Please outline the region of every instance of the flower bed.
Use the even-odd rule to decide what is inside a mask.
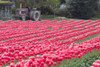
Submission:
[[[80,67],[87,67],[91,66],[94,61],[95,60],[100,58],[98,57],[100,53],[99,48],[100,50],[100,42],[99,44],[100,38],[100,20],[94,20],[96,21],[88,20],[77,20],[79,21],[71,20],[63,20],[59,21],[55,20],[49,21],[51,20],[37,21],[33,21],[29,20],[27,21],[23,21],[17,20],[19,21],[8,20],[10,21],[4,21],[6,22],[0,21],[1,22],[0,25],[0,65],[4,67],[6,66],[11,67],[54,67],[74,67],[72,66],[79,67],[81,64],[82,66]],[[90,60],[89,62],[85,60]],[[94,58],[94,60],[91,59]]]

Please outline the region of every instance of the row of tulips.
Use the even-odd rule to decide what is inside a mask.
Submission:
[[[8,38],[17,37],[22,35],[25,35],[25,34],[22,34],[22,31],[20,35],[18,34],[17,35],[10,34],[14,36],[6,36],[4,37],[3,35],[1,35],[1,39],[8,39]],[[30,31],[32,31],[31,29],[30,31],[27,31],[26,30],[23,33],[25,33],[25,32],[29,32],[28,34],[30,35],[29,33],[33,34],[33,32],[30,32]],[[15,31],[16,33],[17,31]],[[26,34],[27,35],[27,33]],[[18,31],[19,32],[19,31]],[[15,34],[15,33],[14,34]]]
[[[55,47],[58,49],[58,48],[60,48],[61,51],[61,48],[60,47],[63,46],[63,48],[65,48],[65,51],[69,47],[66,45],[66,46],[62,45],[59,47],[57,46],[57,44],[54,45],[53,46],[56,46],[52,49],[52,45],[48,45],[51,46],[50,49],[48,50],[48,48],[46,48],[46,47],[48,47],[47,45],[46,47],[43,47],[43,49],[46,51],[43,51],[43,52],[47,52],[46,54],[48,53],[47,51],[56,50]],[[33,51],[32,52],[34,51],[33,49],[35,49],[37,47],[39,48],[35,50],[40,51],[41,50],[41,52],[39,52],[37,53],[35,52],[35,55],[40,54],[42,52],[42,48],[40,50],[38,50],[40,47],[38,47],[38,46],[41,46],[41,44],[35,47],[34,46],[30,47],[33,48],[33,49],[32,49]],[[28,57],[29,55],[34,55],[31,53],[31,51],[28,51],[28,55],[26,54]],[[94,44],[96,45],[95,47],[99,49],[99,45]],[[15,52],[15,55],[17,53],[17,56],[18,56],[18,53],[20,53],[17,51],[17,52]],[[16,48],[17,50],[22,51],[18,49],[19,47],[18,48]],[[27,47],[29,46],[29,44],[26,46]],[[11,49],[11,47],[7,49]],[[27,48],[27,50],[29,50],[30,48],[29,49]],[[24,54],[27,52],[24,52]],[[44,48],[46,48],[45,50]],[[14,50],[12,50],[13,52]],[[42,53],[43,55],[44,53]],[[17,58],[17,60],[19,59]],[[6,50],[9,51],[9,50]],[[3,56],[4,56],[5,54]],[[94,39],[94,38],[93,38]],[[84,44],[84,43],[83,44]],[[17,45],[16,45],[17,46]],[[43,45],[42,45],[43,46]],[[97,46],[97,47],[96,46]],[[21,48],[21,47],[20,47]],[[23,47],[24,48],[24,47]],[[33,47],[34,47],[34,48]],[[66,48],[65,47],[66,47]],[[51,49],[51,50],[50,49]],[[11,50],[10,50],[11,51]],[[25,50],[24,50],[25,51]],[[31,54],[30,53],[31,53]],[[7,54],[6,54],[7,55]],[[11,55],[11,54],[10,54]]]
[[[89,53],[87,52],[92,52],[92,50],[96,49],[96,50],[100,49],[100,43],[88,44],[90,43],[86,43],[82,44],[74,44],[70,45],[67,49],[63,49],[59,48],[61,49],[57,48],[59,49],[57,50],[46,53],[42,54],[43,55],[38,55],[35,57],[33,56],[29,58],[29,59],[25,61],[26,60],[22,60],[22,61],[17,63],[16,65],[13,63],[10,64],[10,67],[13,67],[11,66],[16,67],[51,67],[52,65],[55,66],[65,59],[70,59],[74,57],[77,58],[77,57],[80,58],[85,54]]]
[[[7,33],[5,32],[5,30],[4,31],[2,30],[2,33],[4,34],[4,32],[6,33],[7,36],[8,32],[10,32],[10,34],[13,29],[11,29],[10,31],[7,31]],[[70,23],[69,25],[71,25],[71,26],[75,26],[76,24],[74,23],[74,25]],[[8,25],[8,27],[16,26],[16,24],[15,25],[12,25],[10,26]],[[54,26],[55,27],[56,26],[56,27],[58,27],[58,24],[56,25],[55,26],[51,24],[51,26]],[[33,27],[35,26],[33,24],[30,24],[33,25],[32,27],[32,29],[34,29]],[[26,27],[30,27],[28,26],[29,23],[27,22],[28,24],[26,24],[27,26]],[[19,27],[16,27],[22,30],[22,28]],[[17,30],[16,32],[18,31],[19,33],[20,31]],[[43,27],[47,25],[43,25]],[[63,25],[62,27],[67,25]],[[87,22],[85,21],[82,23]],[[22,25],[25,24],[24,22]],[[77,26],[79,23],[77,23]],[[38,25],[41,25],[41,24],[38,24]],[[66,27],[68,28],[69,26]],[[47,26],[48,28],[49,26]],[[7,30],[9,30],[8,28]],[[16,29],[14,29],[15,31]],[[91,24],[92,24],[92,21]],[[81,21],[81,20],[80,20]],[[77,22],[78,22],[78,21]],[[88,22],[88,21],[87,21]],[[18,23],[17,23],[18,24]],[[20,25],[21,25],[21,24]],[[50,24],[49,24],[50,25]],[[22,33],[22,32],[21,33]]]
[[[49,67],[53,65],[55,66],[65,59],[71,59],[72,57],[76,57],[80,58],[85,54],[88,52],[93,50],[94,49],[100,49],[100,43],[91,44],[88,42],[89,43],[74,44],[74,43],[70,45],[66,45],[67,43],[71,43],[77,40],[83,39],[88,36],[95,35],[93,34],[98,34],[100,32],[99,27],[100,29],[99,23],[100,25],[100,20],[93,21],[89,20],[86,21],[82,20],[77,21],[71,20],[70,21],[66,20],[59,21],[55,20],[49,21],[50,20],[40,21],[30,21],[32,20],[24,21],[19,21],[21,20],[15,21],[11,20],[9,21],[5,21],[5,23],[2,23],[1,24],[2,28],[4,24],[6,24],[4,27],[8,29],[0,29],[1,30],[2,30],[1,35],[1,40],[4,39],[4,40],[7,39],[6,41],[0,42],[0,64],[1,66],[7,63],[10,64],[10,67],[25,67],[23,66],[30,67]],[[69,39],[70,40],[61,41],[61,39],[66,39],[71,38]],[[55,27],[55,29],[48,29],[48,27]],[[14,65],[16,59],[20,63],[15,64]],[[30,27],[29,29],[25,29],[24,31],[24,27]],[[40,29],[34,29],[34,28],[38,28],[36,27],[43,27]],[[58,30],[58,28],[61,27],[65,29]],[[28,57],[30,58],[29,59],[25,61]],[[75,27],[75,29],[72,29],[72,27]],[[12,29],[14,27],[17,29]],[[33,26],[35,27],[32,28],[32,26]],[[92,27],[97,26],[94,28]],[[25,40],[30,39],[27,41]],[[73,37],[74,38],[72,38],[69,37]],[[52,39],[47,39],[50,38]],[[75,37],[73,36],[77,36]],[[32,56],[30,57],[28,56]],[[65,24],[62,24],[63,23]],[[15,26],[12,26],[13,25]],[[67,25],[69,26],[66,26]],[[87,25],[89,26],[86,26]],[[83,27],[84,26],[86,27]],[[88,29],[89,28],[91,29]],[[11,31],[13,32],[10,32]],[[40,41],[41,40],[43,41]]]
[[[52,34],[52,35],[43,36],[38,38],[34,38],[37,35],[25,36],[20,38],[14,38],[10,40],[8,40],[4,42],[10,43],[9,42],[17,42],[17,41],[23,41],[28,39],[31,39],[32,38],[32,41],[47,40],[47,38],[57,37],[53,39],[50,39],[49,41],[52,41],[52,42],[55,41],[55,42],[61,39],[66,39],[74,36],[77,35],[78,36],[71,39],[74,39],[75,40],[75,38],[77,38],[76,40],[80,40],[78,39],[79,37],[78,35],[83,36],[84,35],[84,37],[86,37],[95,34],[99,32],[99,30],[97,28],[99,28],[100,27],[93,28],[89,30],[88,29],[81,32],[79,32],[79,33],[75,32],[75,33],[71,33],[69,35],[64,35],[64,34],[66,34],[66,32],[60,33],[58,34],[57,35],[55,34],[56,35]],[[95,31],[91,32],[92,30],[95,30]],[[87,34],[87,32],[90,32],[90,33]],[[83,34],[81,35],[81,33]],[[61,35],[63,35],[62,37]],[[96,30],[98,30],[96,31]],[[72,35],[72,34],[74,34]],[[96,30],[95,29],[96,29]],[[71,35],[71,36],[70,35]],[[60,37],[59,37],[60,36]],[[81,38],[82,38],[82,37]]]
[[[98,25],[97,23],[96,25]],[[92,23],[91,22],[91,24],[92,24]]]
[[[33,27],[38,27],[38,26],[41,27],[42,26],[43,27],[44,26],[45,27],[45,26],[51,26],[52,25],[52,22],[55,24],[61,25],[59,23],[54,23],[54,22],[56,22],[57,20],[55,21],[55,20],[49,21],[48,19],[47,21],[38,21],[38,23],[36,23],[37,21],[34,22],[33,21],[24,21],[24,24],[23,21],[9,21],[8,22],[7,21],[5,23],[2,23],[0,24],[2,28],[4,24],[4,26],[6,25],[7,27],[13,27],[14,26],[17,27],[17,26],[22,28],[24,26],[24,27],[27,27],[28,26],[33,28]],[[60,22],[61,23],[61,22],[66,22],[67,23],[67,20],[66,21],[62,21]],[[43,24],[45,24],[45,26]],[[72,22],[72,21],[69,21]],[[70,24],[72,24],[70,23]],[[12,26],[12,25],[14,25]],[[9,23],[9,24],[8,24]],[[31,25],[31,26],[30,25]]]
[[[18,32],[20,32],[18,31]],[[13,35],[11,34],[11,35]],[[8,31],[7,31],[8,32]],[[17,32],[17,31],[16,32]],[[10,33],[11,33],[11,32]],[[22,32],[21,32],[22,33]],[[23,32],[24,33],[24,32]],[[3,33],[4,34],[4,33]],[[7,33],[6,33],[7,34]]]
[[[72,31],[71,30],[66,32],[66,29],[62,31],[65,31],[65,32],[61,32],[62,30],[60,31],[59,32],[57,31],[58,33],[56,33],[56,31],[52,32],[50,36],[48,33],[46,33],[44,34],[42,33],[42,35],[38,35],[38,36],[44,36],[33,40],[42,40],[47,38],[56,37],[57,36],[63,35],[61,38],[62,40],[64,37],[66,40],[67,38],[65,38],[65,37],[68,37],[69,36],[70,37],[85,33],[88,31],[88,32],[99,28],[99,26],[95,28],[87,29],[86,30],[82,31],[82,33],[81,32],[77,34],[78,31],[82,30],[84,28],[76,29],[76,30],[73,30]],[[16,41],[16,39],[19,41],[23,39],[24,40],[32,38],[37,37],[37,35],[32,35],[32,36],[26,36],[26,38],[24,37],[25,35],[22,38],[19,38],[19,40],[18,40],[18,38],[13,38],[13,40],[10,40],[10,41]],[[16,37],[16,36],[10,36],[10,37],[6,37],[7,38],[9,39],[9,38]],[[5,39],[5,37],[4,38],[2,36],[1,39]],[[34,34],[31,31],[30,34]],[[69,35],[66,35],[67,34],[70,32],[70,34]],[[17,34],[18,37],[21,36],[21,35],[18,36]],[[54,33],[56,33],[55,36]],[[70,36],[71,34],[72,36]],[[53,40],[54,42],[55,40]],[[47,37],[46,34],[47,34]],[[85,32],[85,31],[87,31]],[[58,34],[56,35],[56,34]],[[75,34],[73,35],[73,34]],[[56,39],[58,39],[56,38]],[[74,31],[75,31],[75,32]],[[61,32],[61,33],[60,33]],[[74,32],[74,33],[73,32]],[[27,35],[27,34],[26,34]],[[65,35],[64,34],[65,34]]]
[[[42,36],[38,38],[33,38],[37,36],[35,35],[29,36],[25,36],[21,38],[14,38],[10,40],[5,41],[5,42],[9,42],[7,43],[12,42],[23,41],[28,39],[32,39],[32,41],[38,41],[43,40],[47,40],[47,38],[51,38],[49,41],[51,42],[55,42],[58,41],[62,39],[67,39],[71,37],[73,37],[73,38],[70,39],[65,42],[72,40],[71,41],[70,43],[75,41],[78,40],[82,39],[88,36],[92,36],[91,35],[99,33],[100,30],[99,29],[100,27],[96,27],[96,28],[87,29],[82,31],[77,32],[79,33],[75,32],[71,33],[68,34],[67,32],[57,33],[54,35],[54,34]],[[54,38],[52,39],[52,37],[56,37]],[[76,37],[73,36],[78,36]],[[91,33],[91,31],[92,31],[92,32]],[[66,36],[66,34],[67,34],[67,35]],[[82,35],[81,36],[81,34],[82,34]],[[61,36],[62,35],[64,36]],[[60,36],[60,37],[59,38],[59,36]]]

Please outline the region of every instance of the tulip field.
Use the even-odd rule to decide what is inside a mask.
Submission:
[[[100,67],[100,28],[100,20],[59,20],[61,21],[56,20],[52,20],[34,21],[30,20],[24,21],[18,20],[16,21],[12,20],[4,21],[0,20],[0,67]]]

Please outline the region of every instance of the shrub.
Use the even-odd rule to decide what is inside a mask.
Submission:
[[[65,8],[63,9],[57,9],[56,11],[56,15],[61,16],[67,16],[67,9]]]
[[[83,19],[89,19],[93,17],[94,15],[95,9],[97,5],[97,1],[99,0],[69,0],[71,1],[65,0],[68,1],[69,5],[68,9],[69,17]]]

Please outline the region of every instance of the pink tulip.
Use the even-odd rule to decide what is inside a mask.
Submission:
[[[12,63],[11,62],[10,67],[15,67],[15,65],[16,64]]]

